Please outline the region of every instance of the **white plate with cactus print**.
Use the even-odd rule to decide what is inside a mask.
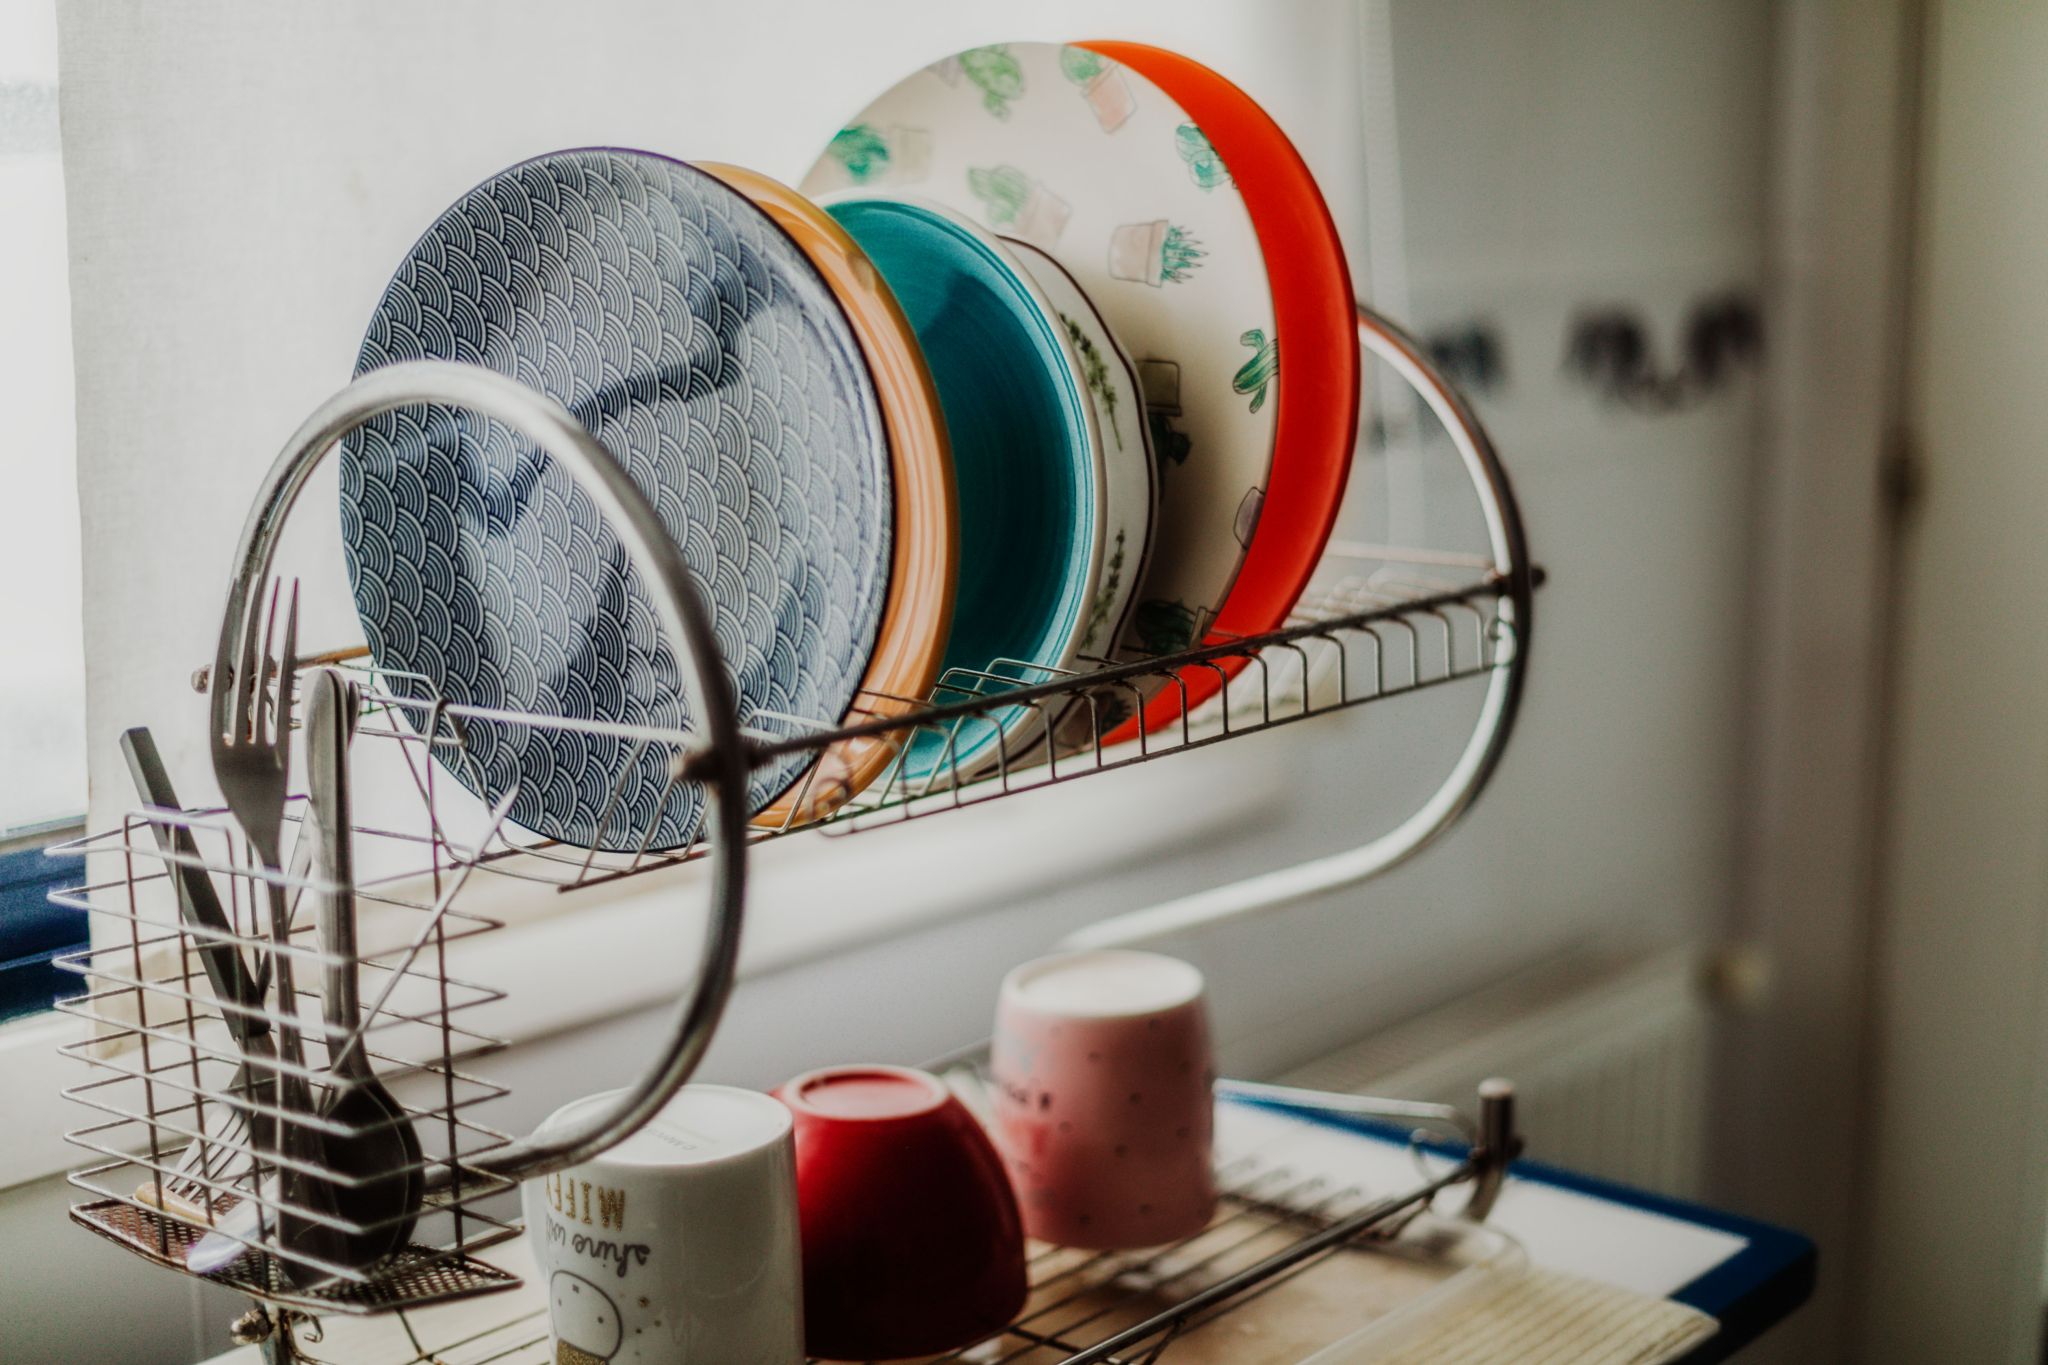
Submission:
[[[849,120],[804,178],[801,188],[813,196],[852,187],[915,195],[956,208],[996,232],[1043,250],[1072,275],[1136,362],[1161,487],[1152,554],[1113,654],[1120,659],[1146,657],[1199,643],[1231,589],[1256,526],[1272,462],[1278,406],[1273,293],[1251,216],[1228,171],[1179,104],[1146,77],[1091,50],[1051,43],[1016,43],[969,50],[910,75]]]

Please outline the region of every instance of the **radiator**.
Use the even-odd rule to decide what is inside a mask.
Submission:
[[[1479,1081],[1497,1074],[1515,1081],[1529,1156],[1672,1195],[1691,1198],[1700,1194],[1710,1015],[1696,952],[1685,950],[1626,960],[1577,954],[1525,971],[1307,1063],[1276,1079],[1310,1088],[1469,1106]]]

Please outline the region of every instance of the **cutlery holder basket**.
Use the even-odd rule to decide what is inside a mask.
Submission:
[[[97,1118],[67,1136],[97,1158],[69,1178],[91,1198],[73,1207],[74,1221],[159,1265],[186,1271],[188,1251],[209,1234],[231,1238],[249,1250],[210,1278],[259,1298],[320,1314],[375,1312],[511,1287],[518,1281],[470,1254],[518,1232],[503,1216],[511,1181],[478,1168],[474,1158],[505,1145],[507,1136],[477,1121],[472,1111],[507,1092],[475,1069],[500,1043],[471,1026],[472,1013],[503,995],[450,972],[450,952],[499,925],[452,905],[462,874],[455,865],[417,885],[387,884],[360,893],[384,929],[404,932],[405,942],[348,963],[361,972],[365,1005],[360,1040],[324,1028],[304,1010],[291,1022],[267,998],[259,1015],[273,1034],[289,1021],[302,1029],[308,1046],[303,1073],[316,1094],[347,1087],[325,1074],[343,1048],[359,1047],[397,1099],[422,1146],[427,1202],[405,1248],[380,1266],[355,1268],[287,1255],[288,1229],[319,1218],[371,1232],[347,1205],[364,1178],[319,1162],[297,1164],[282,1178],[277,1146],[254,1137],[251,1124],[283,1115],[255,1094],[224,1005],[205,983],[203,952],[239,951],[259,978],[274,979],[277,957],[288,954],[301,980],[316,980],[326,961],[303,914],[283,954],[256,922],[270,882],[283,882],[294,900],[316,888],[304,878],[254,868],[226,811],[150,812],[76,846],[91,867],[113,874],[59,895],[121,925],[66,963],[86,978],[87,991],[59,1007],[85,1022],[84,1038],[63,1050],[91,1068],[91,1078],[64,1092]],[[173,862],[205,870],[222,890],[233,933],[212,934],[162,914]],[[365,1126],[323,1115],[306,1122],[326,1140],[360,1138]],[[187,853],[165,853],[155,832],[168,826],[190,834]],[[331,1203],[308,1196],[323,1180],[340,1192]],[[253,1200],[260,1211],[252,1226],[235,1219]]]
[[[84,978],[85,994],[60,1006],[87,1026],[67,1052],[90,1070],[67,1094],[95,1115],[69,1138],[93,1156],[71,1179],[87,1195],[73,1219],[159,1265],[186,1270],[185,1251],[252,1197],[266,1212],[241,1238],[253,1251],[212,1277],[266,1303],[305,1315],[376,1313],[514,1286],[475,1254],[519,1232],[512,1194],[519,1181],[569,1166],[634,1132],[690,1075],[709,1042],[733,982],[751,844],[814,829],[831,836],[894,825],[1415,693],[1467,682],[1481,692],[1476,726],[1442,786],[1399,826],[1340,856],[1231,891],[1283,900],[1373,875],[1406,859],[1452,824],[1485,785],[1507,742],[1524,682],[1538,571],[1530,562],[1507,478],[1470,409],[1400,329],[1362,310],[1362,336],[1381,361],[1410,384],[1457,449],[1479,498],[1491,549],[1474,556],[1337,543],[1286,627],[1076,675],[1021,671],[1004,661],[947,673],[926,698],[869,698],[853,717],[740,716],[687,565],[626,473],[564,409],[512,380],[476,368],[424,361],[370,372],[313,413],[272,468],[245,526],[215,662],[197,677],[218,734],[237,686],[272,682],[233,676],[245,635],[254,631],[279,534],[311,471],[345,433],[377,413],[432,402],[481,413],[516,428],[567,468],[598,503],[649,596],[691,706],[689,728],[628,726],[454,704],[420,677],[381,670],[358,648],[303,661],[348,669],[366,701],[350,769],[382,768],[384,800],[358,804],[356,905],[363,920],[363,1044],[423,1141],[429,1195],[418,1233],[404,1253],[371,1268],[307,1267],[282,1240],[295,1221],[323,1214],[292,1196],[318,1168],[269,1184],[277,1154],[247,1137],[252,1112],[239,1051],[199,955],[225,942],[257,968],[283,954],[308,982],[328,963],[305,923],[283,949],[257,924],[267,884],[296,896],[322,889],[308,878],[259,868],[227,811],[146,809],[63,850],[86,858],[85,884],[53,897],[100,920],[93,946],[63,962]],[[570,1129],[522,1139],[491,1129],[475,1112],[506,1093],[478,1068],[499,1045],[484,1026],[501,993],[460,973],[470,943],[502,923],[475,910],[482,884],[563,894],[691,863],[673,882],[705,910],[695,986],[679,1001],[664,1045],[635,1087]],[[570,737],[610,756],[610,785],[589,792],[600,852],[524,835],[508,821],[512,792],[486,802],[475,737],[486,727],[500,735]],[[1331,1246],[1416,1207],[1448,1185],[1473,1182],[1488,1203],[1515,1144],[1504,1104],[1469,1160],[1332,1236]],[[688,804],[687,837],[660,849],[624,820],[621,784],[651,758],[667,777],[661,800]],[[1111,742],[1141,699],[1206,671],[1227,683],[1222,700],[1149,735]],[[1040,713],[1032,745],[970,771],[953,762],[962,734],[1017,706]],[[172,884],[177,866],[200,869],[223,891],[234,932],[210,935],[178,918]],[[808,764],[778,822],[749,821],[748,774],[797,754]],[[880,777],[861,790],[835,790],[836,774],[879,745],[886,755]],[[324,1087],[327,1049],[351,1046],[307,1021],[309,1084]],[[920,740],[939,760],[913,776],[903,757]],[[165,851],[160,834],[189,830],[189,852]],[[273,1030],[288,1017],[267,999],[263,1011]],[[287,827],[303,818],[296,794],[287,805]]]

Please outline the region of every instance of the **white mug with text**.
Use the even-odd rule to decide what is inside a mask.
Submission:
[[[725,1086],[688,1084],[639,1132],[591,1161],[525,1184],[522,1194],[528,1231],[546,1290],[555,1365],[797,1365],[804,1359],[792,1120],[786,1107],[765,1094]],[[560,1109],[541,1130],[571,1121],[614,1097],[598,1094]]]

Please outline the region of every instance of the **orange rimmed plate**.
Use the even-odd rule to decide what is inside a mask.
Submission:
[[[958,529],[952,457],[936,392],[914,332],[883,279],[856,242],[825,212],[798,191],[751,170],[724,164],[694,163],[748,197],[788,234],[814,263],[851,324],[873,375],[889,447],[894,490],[892,575],[874,653],[844,724],[905,715],[923,702],[935,683],[952,619],[958,560]],[[789,791],[753,819],[756,827],[792,827],[824,818],[876,780],[895,758],[901,740],[886,735],[836,743]]]

